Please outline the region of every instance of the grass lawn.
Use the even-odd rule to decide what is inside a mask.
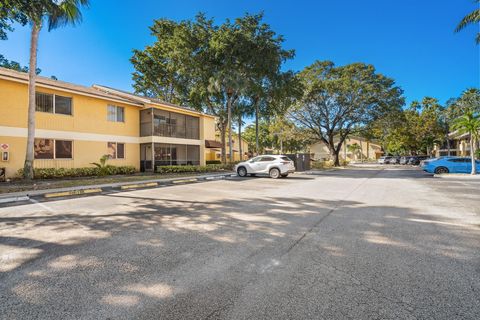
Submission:
[[[204,175],[207,173],[184,173],[166,174],[144,173],[143,174],[123,175],[96,177],[69,178],[67,179],[49,179],[28,181],[22,180],[13,180],[9,182],[0,182],[0,194],[34,190],[40,190],[60,188],[91,185],[106,184],[124,182],[133,182],[158,179],[164,179],[189,176]]]

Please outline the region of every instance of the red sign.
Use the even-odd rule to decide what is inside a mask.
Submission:
[[[0,144],[0,148],[5,151],[9,149],[9,144]]]

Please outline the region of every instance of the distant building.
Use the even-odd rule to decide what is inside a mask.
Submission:
[[[221,159],[222,144],[221,143],[221,137],[219,132],[216,132],[215,140],[206,140],[206,147],[209,151],[206,155],[206,161],[220,161]],[[242,138],[241,146],[242,151],[242,155],[240,155],[239,140],[237,134],[232,134],[233,150],[233,161],[241,161],[249,159],[249,152],[248,143]],[[229,159],[230,153],[230,147],[228,141],[228,134],[226,140],[226,152],[227,162]]]
[[[433,152],[436,157],[445,156],[449,155],[452,156],[470,156],[470,134],[459,134],[458,131],[450,132],[448,136],[449,140],[449,147],[446,140],[441,144],[436,144]],[[476,151],[480,148],[480,141],[477,141]]]
[[[383,155],[382,147],[379,143],[373,142],[361,137],[355,136],[349,136],[342,145],[342,149],[339,155],[342,160],[352,161],[373,160],[377,159]],[[312,155],[314,160],[332,160],[329,150],[327,145],[321,141],[315,143],[310,146],[310,152]],[[350,146],[355,144],[359,145],[359,149],[355,151],[351,150]],[[336,145],[339,141],[338,137],[334,141]]]

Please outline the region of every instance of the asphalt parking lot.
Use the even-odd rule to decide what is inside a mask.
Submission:
[[[341,170],[308,175],[296,174],[284,179],[240,178],[55,201],[0,208],[0,319],[480,319],[480,180],[435,179],[417,169],[398,167],[372,167]]]

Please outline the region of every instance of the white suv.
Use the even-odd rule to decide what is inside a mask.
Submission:
[[[247,161],[238,163],[235,167],[235,170],[240,177],[244,177],[249,174],[253,176],[257,174],[268,174],[272,178],[287,177],[289,173],[295,172],[294,164],[292,160],[286,156],[282,155],[262,155],[253,158]]]

